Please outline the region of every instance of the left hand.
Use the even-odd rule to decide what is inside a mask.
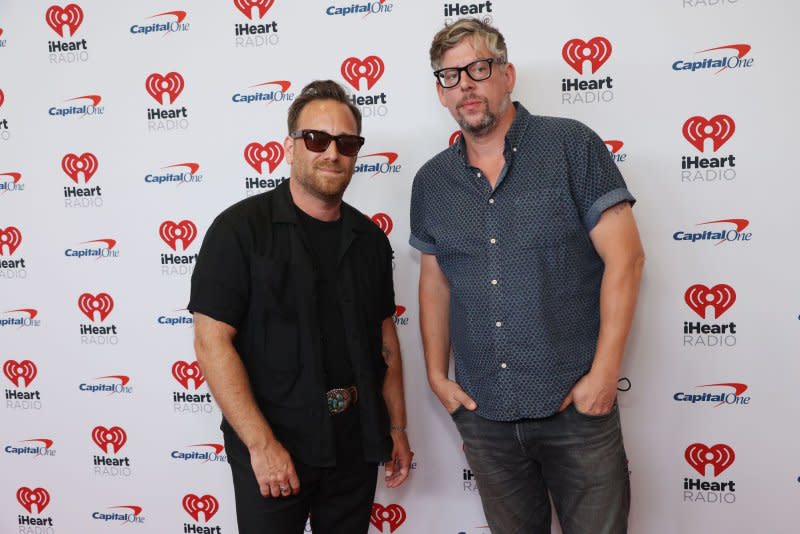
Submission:
[[[559,412],[564,410],[573,402],[577,411],[583,414],[593,416],[601,416],[609,413],[613,407],[617,392],[617,378],[615,374],[591,371],[579,379],[567,395],[561,405]]]
[[[411,452],[406,432],[401,430],[392,430],[391,435],[393,442],[393,448],[390,460],[385,463],[385,480],[387,488],[392,488],[400,486],[408,477],[410,470],[413,452]]]

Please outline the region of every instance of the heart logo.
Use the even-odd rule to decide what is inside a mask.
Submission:
[[[18,362],[14,360],[7,360],[3,365],[3,372],[5,375],[15,386],[20,387],[20,382],[22,382],[24,388],[29,386],[37,375],[38,371],[36,366],[31,360],[25,360]]]
[[[391,232],[393,228],[393,223],[391,218],[388,214],[384,213],[375,213],[370,219],[388,236]]]
[[[204,522],[207,522],[215,515],[219,508],[219,502],[213,495],[204,495],[200,497],[194,494],[188,494],[183,497],[182,503],[184,510],[196,521],[200,521],[199,515],[202,511],[205,517]]]
[[[190,379],[194,381],[194,389],[197,390],[205,381],[204,376],[197,361],[190,363],[180,360],[175,362],[172,367],[172,375],[185,389],[189,390],[189,381]]]
[[[174,250],[177,251],[177,242],[179,239],[182,243],[182,249],[185,251],[197,236],[197,227],[191,220],[183,220],[177,223],[167,220],[162,223],[159,228],[159,235],[164,242]]]
[[[716,152],[731,138],[735,131],[735,122],[730,116],[721,114],[714,116],[708,120],[701,116],[693,116],[686,120],[682,129],[682,133],[686,140],[701,152],[704,152],[704,141],[707,139],[713,139],[713,151]]]
[[[705,476],[706,466],[713,465],[713,476],[716,477],[726,470],[735,461],[735,454],[733,449],[729,446],[725,444],[718,444],[708,447],[704,444],[700,443],[694,443],[687,447],[684,455],[686,460],[701,476]]]
[[[100,316],[100,321],[104,321],[114,308],[114,302],[111,296],[106,293],[100,293],[95,296],[88,293],[83,293],[78,300],[78,307],[91,321],[95,322],[95,312],[98,312]]]
[[[37,509],[37,513],[41,514],[48,505],[50,501],[50,496],[46,489],[40,487],[33,489],[26,487],[20,487],[16,493],[16,497],[19,503],[30,513],[34,513],[33,510],[34,504]]]
[[[95,444],[105,453],[108,451],[108,446],[111,446],[114,455],[123,447],[127,440],[127,434],[121,427],[115,426],[110,428],[106,428],[102,426],[97,426],[92,431],[91,437]]]
[[[592,75],[611,57],[612,46],[609,40],[603,37],[598,36],[591,39],[587,42],[577,38],[567,41],[562,48],[562,58],[579,74],[583,74],[583,70],[584,62],[588,60],[592,66]]]
[[[167,94],[166,105],[174,103],[177,98],[184,89],[184,79],[181,74],[174,72],[170,72],[164,75],[153,73],[148,76],[145,83],[145,87],[148,93],[160,106],[163,102],[163,95]]]
[[[84,183],[88,183],[97,170],[99,165],[97,157],[91,153],[87,152],[78,156],[72,153],[66,154],[62,159],[61,165],[63,170],[67,175],[71,179],[76,183],[80,183],[79,177],[82,172],[84,179]]]
[[[13,255],[20,244],[22,240],[22,235],[19,229],[12,226],[10,226],[4,229],[0,228],[0,256],[4,256],[4,248],[8,251],[8,256]]]
[[[65,37],[72,37],[82,22],[84,15],[82,10],[77,4],[69,4],[63,8],[55,4],[46,10],[45,19],[48,25],[60,36],[64,38],[63,28],[65,24],[69,29],[69,34]]]
[[[362,60],[352,57],[345,59],[341,66],[341,73],[345,80],[357,91],[359,90],[359,83],[361,78],[365,79],[367,83],[367,89],[371,89],[384,73],[384,62],[377,56],[371,55]]]
[[[391,504],[385,507],[378,503],[373,503],[370,521],[373,526],[383,533],[383,524],[388,522],[390,529],[390,533],[392,533],[403,524],[406,519],[406,512],[399,504]]]
[[[234,0],[234,6],[249,19],[254,20],[252,13],[252,8],[255,7],[258,12],[258,19],[263,18],[267,11],[271,8],[274,3],[274,0]]]
[[[709,305],[713,307],[716,320],[736,302],[736,292],[730,285],[724,284],[718,284],[710,288],[701,284],[696,284],[689,287],[684,294],[684,298],[687,305],[698,315],[705,320],[706,316],[706,310]]]
[[[262,164],[267,163],[270,175],[274,171],[284,158],[284,147],[279,143],[274,141],[270,141],[262,145],[257,142],[250,143],[246,146],[244,152],[244,159],[254,170],[260,174],[262,173]]]

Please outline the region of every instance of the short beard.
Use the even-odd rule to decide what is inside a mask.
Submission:
[[[501,102],[499,112],[497,115],[488,110],[488,103],[484,97],[483,101],[486,105],[487,109],[479,123],[475,125],[468,123],[466,119],[460,114],[457,116],[456,120],[462,131],[469,134],[474,137],[481,137],[486,135],[492,131],[496,126],[498,122],[498,115],[501,116],[505,113],[509,102],[507,98]]]

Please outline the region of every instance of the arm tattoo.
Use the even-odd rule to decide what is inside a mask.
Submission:
[[[381,352],[385,362],[387,362],[391,359],[392,355],[392,353],[389,347],[384,344],[382,347]]]

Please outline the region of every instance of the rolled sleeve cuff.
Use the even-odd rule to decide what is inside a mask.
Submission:
[[[411,234],[409,238],[409,244],[414,248],[424,253],[435,255],[437,250],[435,245],[431,243],[425,242],[421,240],[412,234]]]
[[[603,212],[607,209],[623,201],[628,201],[632,205],[637,201],[630,192],[624,186],[613,190],[605,194],[594,202],[586,214],[583,219],[583,223],[587,231],[591,231],[598,222]]]

